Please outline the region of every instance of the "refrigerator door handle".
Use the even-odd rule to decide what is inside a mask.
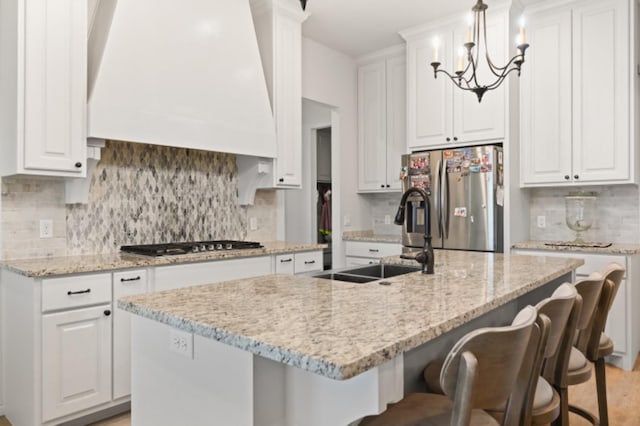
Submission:
[[[444,239],[448,239],[449,229],[449,188],[449,180],[447,171],[443,163],[443,185],[444,187],[442,191],[442,205],[443,225],[443,229]]]
[[[441,189],[441,160],[438,160],[435,187],[435,193],[433,198],[435,202],[434,205],[438,228],[438,238],[442,238],[443,229],[442,228],[442,223],[441,206],[440,197],[442,192]]]

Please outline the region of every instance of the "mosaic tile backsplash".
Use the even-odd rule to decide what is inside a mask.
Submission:
[[[64,183],[60,181],[19,177],[2,179],[2,219],[3,258],[39,257],[64,254],[71,255],[116,252],[121,245],[173,241],[216,239],[243,239],[257,235],[264,240],[275,240],[275,191],[258,191],[255,205],[247,209],[237,205],[237,171],[235,155],[132,143],[108,141],[91,179],[88,204],[64,205]],[[39,239],[37,229],[40,218],[54,219],[54,239]],[[249,235],[247,230],[248,214],[257,217],[260,230]]]

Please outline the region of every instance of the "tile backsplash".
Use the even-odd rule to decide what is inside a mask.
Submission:
[[[394,224],[393,223],[402,194],[400,191],[396,193],[390,193],[370,194],[362,195],[368,204],[368,211],[371,212],[371,226],[375,235],[401,235],[402,227]],[[390,224],[385,224],[385,216],[389,217]]]
[[[276,240],[276,198],[274,190],[258,191],[254,206],[248,208],[237,205],[237,171],[235,156],[229,154],[132,143],[108,141],[101,154],[102,158],[91,176],[88,204],[64,205],[64,181],[27,177],[2,178],[2,204],[1,219],[3,244],[2,258],[17,258],[116,252],[120,245],[173,241],[216,239],[243,239]],[[39,219],[53,219],[53,239],[39,239]],[[258,230],[248,232],[248,215],[258,218]]]
[[[597,193],[595,220],[592,228],[584,233],[584,239],[592,241],[605,242],[638,244],[640,240],[639,205],[639,194],[637,186],[627,185],[605,186],[583,188],[588,191],[593,191]],[[535,240],[569,241],[575,239],[575,233],[568,228],[565,222],[565,196],[578,189],[560,188],[541,188],[531,190],[530,229],[530,239]],[[537,223],[537,216],[545,216],[546,228],[538,228]]]

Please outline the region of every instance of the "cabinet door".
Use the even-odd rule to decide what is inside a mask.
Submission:
[[[571,180],[572,169],[571,158],[572,153],[571,106],[572,91],[571,86],[571,10],[557,11],[528,16],[527,34],[530,44],[536,47],[527,51],[527,58],[523,67],[520,84],[521,90],[520,103],[521,133],[521,182],[523,186],[534,184],[565,183]]]
[[[87,1],[61,0],[50,2],[40,0],[25,2],[24,91],[24,169],[28,170],[63,172],[59,175],[85,176],[86,148],[87,26]]]
[[[279,14],[274,14],[274,88],[273,99],[277,138],[277,158],[275,162],[275,170],[276,186],[301,187],[302,146],[301,137],[302,102],[301,93],[301,27],[298,21]]]
[[[434,38],[438,38],[440,43],[439,52],[439,60],[443,69],[451,70],[452,46],[452,32],[448,29],[442,29],[424,33],[419,36],[409,38],[407,45],[407,126],[408,151],[417,150],[446,144],[452,141],[452,82],[446,77],[441,75],[434,79],[433,69],[430,64],[434,59]]]
[[[387,106],[386,117],[386,189],[401,190],[400,169],[401,166],[400,161],[401,155],[407,153],[406,128],[406,96],[407,92],[406,81],[406,58],[403,56],[387,60],[386,67]]]
[[[386,125],[386,63],[382,61],[360,67],[358,73],[358,190],[379,190],[385,188],[386,180],[386,138],[387,134]]]
[[[43,422],[107,402],[111,399],[111,304],[72,310],[42,316],[42,376]]]
[[[574,75],[573,126],[573,144],[574,152],[573,165],[574,179],[579,182],[626,180],[630,178],[629,91],[629,55],[628,2],[624,0],[600,0],[580,3],[584,5],[573,9],[573,71]]]
[[[113,273],[113,287],[114,301],[113,324],[113,400],[131,395],[131,365],[130,361],[131,353],[131,346],[130,313],[117,308],[117,299],[127,296],[141,294],[147,292],[147,277],[146,270],[132,270],[134,271],[119,272]]]
[[[453,136],[455,143],[462,143],[487,140],[499,140],[505,137],[505,100],[508,78],[502,85],[484,95],[482,102],[478,102],[477,96],[473,92],[465,91],[453,86]],[[509,58],[515,53],[515,47],[508,55],[505,51],[505,40],[507,36],[506,25],[507,27],[506,16],[499,15],[487,20],[487,28],[488,54],[497,66],[504,66]],[[495,81],[495,76],[488,66],[483,48],[480,53],[477,75],[480,84],[489,84]],[[466,42],[467,26],[457,27],[454,33],[454,55],[457,59],[458,49],[464,49],[462,45]],[[447,81],[448,85],[453,85],[452,81]],[[514,76],[509,78],[518,78]]]

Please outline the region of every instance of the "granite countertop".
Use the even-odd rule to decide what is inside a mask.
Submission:
[[[343,241],[355,241],[370,242],[393,243],[402,244],[402,238],[400,234],[375,234],[373,230],[365,230],[363,231],[344,231],[342,237]]]
[[[569,246],[547,245],[547,243],[557,244],[561,242],[558,241],[524,241],[512,244],[512,248],[519,249],[558,251],[577,252],[599,254],[623,254],[623,255],[640,253],[640,245],[634,244],[624,244],[614,243],[607,247],[581,247]]]
[[[264,357],[334,379],[348,379],[383,363],[571,271],[584,263],[581,259],[438,250],[434,276],[416,272],[386,279],[391,285],[380,285],[378,280],[362,285],[303,276],[272,275],[128,297],[118,300],[119,307],[135,314],[190,332],[225,343]],[[392,257],[384,260],[388,263],[402,263],[416,266],[415,262]]]
[[[48,277],[60,275],[134,268],[160,266],[164,265],[210,261],[231,259],[235,258],[261,256],[285,253],[319,250],[326,248],[327,244],[301,244],[276,241],[262,243],[263,248],[257,249],[230,250],[155,257],[125,253],[114,253],[90,255],[11,260],[0,261],[0,266],[17,273],[30,277]]]

